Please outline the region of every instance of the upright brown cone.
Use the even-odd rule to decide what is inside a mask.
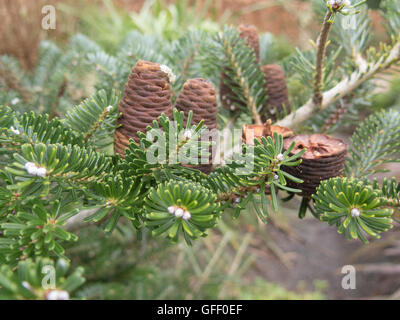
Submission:
[[[174,107],[179,111],[183,111],[185,115],[186,120],[189,112],[189,111],[193,111],[193,117],[192,124],[196,124],[203,120],[204,120],[204,124],[209,130],[218,129],[217,120],[218,109],[217,104],[216,91],[212,83],[204,79],[198,78],[186,81]],[[213,165],[211,164],[203,164],[196,167],[198,169],[206,173],[210,173]]]
[[[160,69],[160,65],[150,62],[140,60],[132,69],[124,91],[124,95],[119,104],[118,111],[123,114],[117,121],[117,125],[122,125],[116,129],[114,137],[114,151],[124,157],[125,150],[128,146],[130,137],[139,142],[137,131],[145,132],[146,127],[151,124],[162,113],[169,113],[172,108],[170,87],[168,74]]]
[[[280,114],[284,112],[289,112],[290,107],[289,103],[289,99],[288,90],[283,69],[279,65],[272,64],[268,65],[265,65],[262,69],[265,75],[266,83],[266,87],[268,98],[267,104],[269,109],[267,110],[263,120],[270,119],[273,121],[277,121],[277,113]]]
[[[228,77],[226,73],[222,71],[221,76],[220,87],[220,91],[221,103],[223,107],[229,110],[233,111],[236,105],[243,105],[243,103],[236,98],[234,93],[229,86],[225,84]],[[240,32],[240,36],[242,39],[246,39],[246,44],[254,50],[256,57],[258,63],[260,60],[260,45],[258,33],[256,27],[251,25],[247,25],[241,24],[238,28]]]
[[[288,186],[302,190],[301,196],[309,198],[314,194],[321,181],[342,175],[347,153],[347,144],[340,139],[336,139],[326,135],[320,134],[305,134],[296,136],[284,140],[284,150],[287,150],[294,140],[296,144],[291,154],[296,154],[306,147],[307,151],[302,156],[302,163],[296,167],[282,167],[283,170],[290,174],[303,180],[305,183],[298,184],[288,180]]]
[[[246,39],[246,44],[251,47],[254,51],[256,55],[257,62],[261,61],[260,60],[260,44],[259,37],[257,29],[254,25],[240,24],[242,25],[239,25],[240,36],[241,38]]]
[[[203,120],[205,125],[209,130],[217,128],[217,117],[218,111],[217,104],[216,91],[212,83],[202,78],[188,79],[183,86],[182,90],[177,100],[175,108],[179,111],[183,111],[185,115],[185,119],[187,118],[189,111],[193,111],[193,118],[192,123],[196,124]]]

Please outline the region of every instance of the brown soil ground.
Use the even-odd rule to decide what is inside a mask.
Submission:
[[[372,299],[380,297],[390,297],[400,289],[400,255],[398,247],[399,243],[398,229],[385,234],[382,239],[374,240],[369,244],[365,245],[358,241],[347,241],[343,235],[338,234],[335,226],[331,227],[311,217],[304,220],[299,220],[294,212],[288,220],[290,228],[290,235],[275,227],[270,225],[266,228],[270,239],[279,247],[282,252],[280,257],[268,250],[261,249],[263,254],[258,251],[256,262],[257,269],[256,274],[261,277],[272,282],[278,283],[290,290],[298,290],[299,283],[305,283],[307,289],[312,290],[315,280],[324,280],[328,285],[324,293],[328,299]],[[344,290],[341,285],[342,280],[345,275],[340,272],[345,265],[353,265],[356,269],[356,290]]]

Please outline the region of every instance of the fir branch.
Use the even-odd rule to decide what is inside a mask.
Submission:
[[[398,33],[400,26],[400,3],[396,0],[385,0],[381,2],[381,7],[382,15],[385,20],[385,25],[386,29],[390,36]]]
[[[372,78],[377,74],[389,68],[400,61],[400,38],[391,48],[388,54],[383,54],[377,61],[369,62],[360,67],[349,76],[344,79],[334,87],[323,94],[323,101],[321,106],[321,110],[328,108],[332,104],[349,94],[358,88],[364,83]],[[299,108],[289,115],[276,123],[278,125],[292,128],[300,125],[304,121],[312,117],[318,108],[318,107],[311,98],[306,104]]]
[[[0,58],[0,80],[3,82],[7,89],[13,90],[19,93],[24,101],[25,103],[29,103],[30,99],[30,92],[22,85],[21,85],[20,81],[15,74],[10,68],[9,66],[4,63],[4,57]]]
[[[64,256],[65,250],[60,243],[67,242],[74,242],[79,239],[76,235],[66,231],[62,227],[68,218],[76,215],[79,211],[78,209],[64,210],[63,206],[68,208],[68,203],[63,203],[58,200],[49,205],[44,201],[36,200],[31,206],[27,206],[22,210],[13,214],[8,215],[7,221],[1,224],[0,227],[4,232],[3,236],[0,240],[0,254],[3,254],[10,264],[14,264],[19,260],[23,260],[29,257],[36,256],[47,256],[51,253],[55,253],[56,255],[68,259]]]
[[[66,114],[65,119],[65,124],[77,132],[80,132],[83,136],[85,142],[94,139],[96,144],[103,146],[112,135],[113,131],[115,128],[115,121],[118,115],[116,111],[119,100],[119,97],[114,90],[109,94],[104,90],[100,90],[99,92],[84,101]]]
[[[313,103],[320,109],[322,104],[323,99],[322,88],[322,83],[324,68],[324,61],[326,53],[326,50],[329,34],[332,27],[332,23],[331,19],[333,14],[329,9],[325,16],[322,28],[319,36],[317,42],[317,54],[316,67],[314,89]]]
[[[53,144],[58,143],[66,145],[70,144],[83,146],[86,144],[82,142],[83,136],[63,124],[57,117],[50,120],[48,114],[38,115],[32,111],[26,113],[20,114],[6,107],[0,107],[0,142],[11,152],[19,151],[22,145],[27,143],[33,145],[40,142],[48,144]],[[0,153],[2,153],[6,150],[2,149]]]
[[[210,36],[208,33],[200,31],[190,31],[184,36],[168,45],[164,51],[165,58],[167,59],[168,65],[174,72],[178,76],[172,87],[173,91],[173,96],[180,92],[184,83],[191,78],[202,78],[201,65],[198,60],[200,51]],[[156,62],[158,61],[150,60]]]
[[[366,185],[362,180],[345,178],[333,178],[328,180],[323,181],[317,189],[317,193],[313,196],[316,212],[321,221],[325,221],[330,225],[336,225],[339,233],[344,233],[347,239],[360,239],[363,243],[368,243],[367,235],[380,239],[380,233],[391,229],[393,220],[392,218],[393,210],[386,207],[388,203],[386,199],[380,197],[380,191],[376,191],[370,186]]]
[[[388,206],[392,207],[393,208],[400,208],[400,182],[396,182],[396,178],[389,179],[385,178],[381,184],[379,183],[377,179],[374,179],[372,183],[372,188],[373,186],[374,190],[379,190],[381,193],[380,197],[387,201]]]
[[[105,119],[110,112],[110,110],[105,109],[100,115],[97,121],[96,121],[85,135],[84,137],[84,141],[88,141],[95,133],[99,128],[101,124]]]
[[[351,139],[352,143],[352,147],[349,152],[351,157],[348,161],[346,167],[347,176],[362,178],[380,171],[375,168],[385,163],[399,161],[392,157],[400,152],[400,114],[397,110],[391,109],[374,114],[367,118],[361,126],[356,130]]]
[[[15,184],[14,189],[22,192],[28,189],[34,190],[39,198],[46,196],[50,193],[51,188],[56,187],[53,183],[65,189],[72,187],[83,189],[89,183],[95,181],[104,179],[106,173],[112,172],[112,168],[113,164],[110,158],[89,148],[83,148],[76,146],[56,144],[48,144],[38,143],[36,144],[25,144],[21,146],[21,154],[15,153],[14,156],[15,161],[11,166],[6,167],[6,171],[17,177],[20,182]]]
[[[249,109],[255,123],[258,124],[263,124],[259,112],[266,103],[267,97],[265,87],[265,76],[262,72],[259,63],[257,63],[254,51],[246,45],[244,40],[240,38],[238,31],[228,27],[223,33],[218,35],[218,42],[221,44],[225,57],[224,63],[226,67],[225,71],[230,79],[227,79],[227,85],[231,87],[233,91],[237,96]]]
[[[78,295],[75,296],[76,290],[85,282],[85,278],[83,277],[84,269],[79,267],[69,273],[70,264],[64,259],[58,259],[56,262],[48,258],[39,258],[34,261],[30,259],[18,262],[16,268],[11,266],[3,265],[0,268],[0,299],[3,300],[23,299],[28,300],[66,300],[74,297],[78,298]],[[43,289],[43,273],[50,267],[58,271],[54,273],[56,278],[54,281],[58,287],[46,290]]]
[[[354,19],[350,20],[348,16],[341,16],[337,18],[338,22],[332,30],[332,38],[335,44],[344,48],[347,54],[354,57],[355,53],[359,53],[364,51],[369,43],[371,36],[371,19],[369,14],[369,10],[366,4],[361,10],[361,11]]]

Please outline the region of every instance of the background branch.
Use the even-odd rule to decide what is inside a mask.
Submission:
[[[400,42],[396,42],[388,56],[383,56],[376,62],[360,64],[358,70],[354,72],[348,77],[344,79],[334,87],[323,94],[323,99],[320,110],[326,109],[328,107],[353,91],[375,75],[383,70],[387,69],[395,63],[400,62]],[[307,103],[283,119],[277,122],[277,125],[293,128],[299,125],[304,121],[308,119],[315,114],[315,112],[318,108],[318,106],[311,97]]]
[[[331,19],[333,14],[329,9],[325,16],[322,28],[319,36],[317,42],[316,72],[315,75],[314,92],[313,101],[317,106],[321,106],[323,101],[322,84],[324,69],[324,61],[326,54],[326,50],[329,34],[332,27],[332,23]]]

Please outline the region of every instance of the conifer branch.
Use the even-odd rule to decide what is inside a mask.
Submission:
[[[227,46],[227,50],[231,65],[235,66],[236,77],[241,80],[239,80],[243,90],[243,95],[247,103],[250,108],[252,116],[253,119],[255,124],[262,124],[262,121],[259,112],[258,112],[256,103],[253,98],[250,94],[250,90],[249,85],[243,76],[243,73],[238,62],[237,63],[235,55],[232,52],[233,48],[229,43]]]
[[[332,23],[333,23],[331,19],[333,14],[329,9],[324,19],[323,25],[319,36],[317,42],[317,50],[316,71],[315,76],[314,91],[313,102],[320,108],[322,104],[323,100],[322,85],[324,65],[324,61],[326,54],[326,46],[327,48],[329,34],[332,27]]]
[[[88,141],[94,134],[99,128],[104,120],[106,118],[110,111],[106,109],[100,115],[98,119],[92,126],[89,131],[85,134],[84,139],[84,141]]]
[[[383,56],[377,61],[363,64],[354,72],[348,77],[344,79],[331,89],[323,93],[323,101],[321,105],[321,110],[325,109],[331,105],[355,90],[364,83],[369,80],[377,74],[389,68],[394,64],[400,62],[400,41],[397,41],[392,48],[387,56]],[[293,128],[299,125],[304,121],[310,118],[314,114],[318,107],[318,106],[311,98],[307,103],[283,119],[277,122],[277,125]]]
[[[4,82],[4,83],[8,89],[14,90],[20,94],[22,98],[26,103],[30,103],[30,92],[24,87],[20,84],[18,80],[5,63],[0,59],[0,81]]]

